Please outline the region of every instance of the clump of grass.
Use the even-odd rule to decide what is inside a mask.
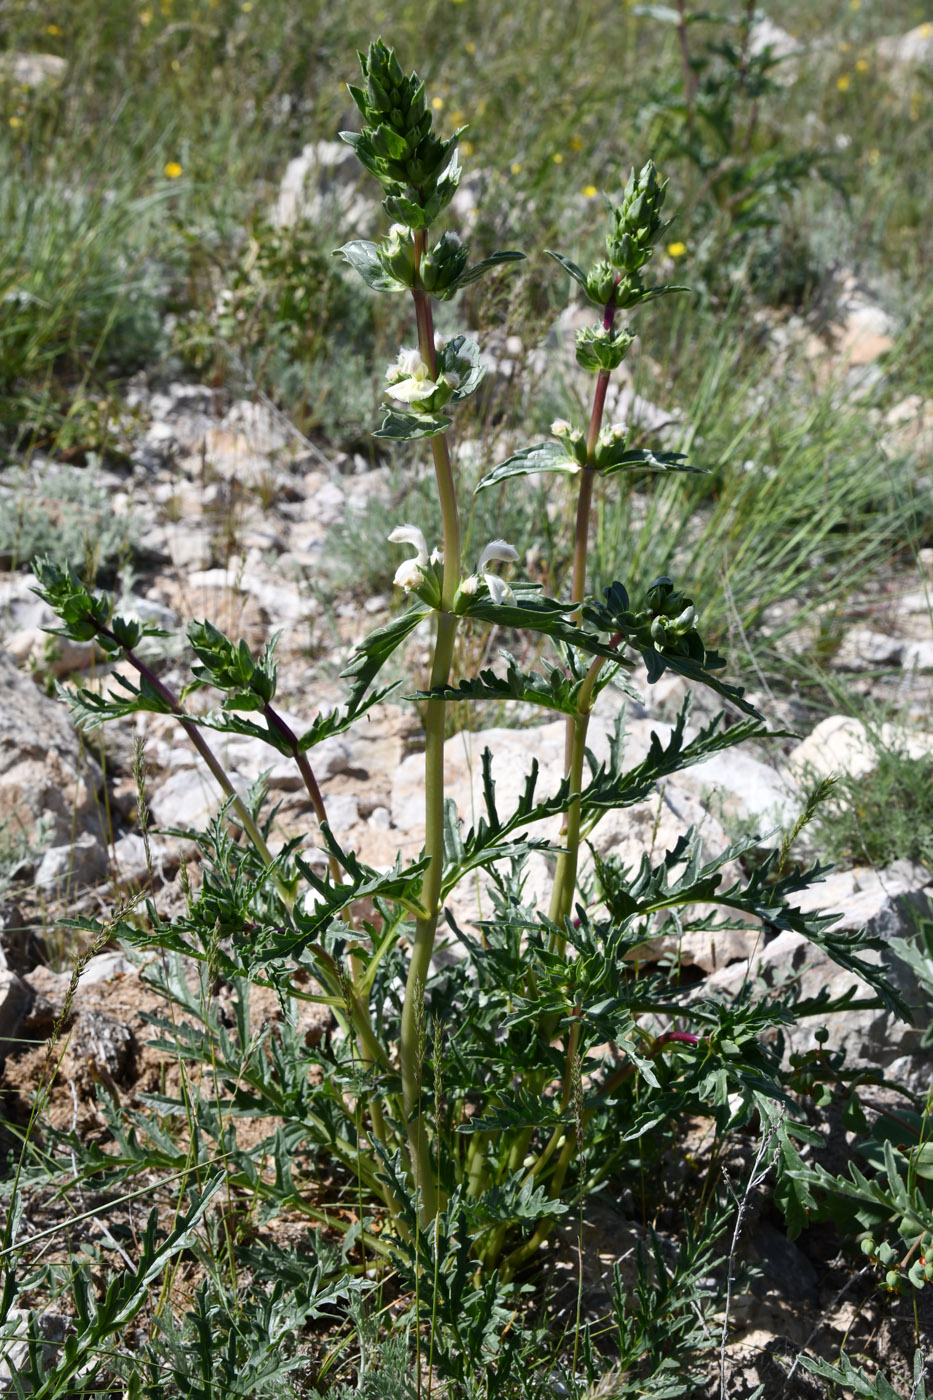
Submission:
[[[870,772],[857,776],[841,775],[816,817],[814,828],[817,847],[831,861],[840,865],[867,864],[883,867],[898,858],[933,867],[933,760],[930,756],[912,757],[899,748],[887,747],[875,738],[876,763]]]

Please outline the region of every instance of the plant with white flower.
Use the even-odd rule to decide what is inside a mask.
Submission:
[[[662,966],[636,976],[633,961],[647,940],[679,936],[719,900],[734,930],[745,919],[819,938],[825,919],[812,921],[788,901],[807,881],[775,870],[720,889],[720,865],[689,836],[665,853],[646,855],[635,874],[599,860],[595,880],[577,871],[586,840],[605,813],[655,799],[669,777],[743,739],[767,734],[740,688],[719,679],[723,659],[704,645],[693,601],[670,578],[657,578],[634,606],[615,580],[596,599],[586,585],[589,530],[596,491],[617,488],[631,471],[692,471],[680,453],[629,446],[624,422],[603,424],[610,378],[634,342],[634,329],[615,324],[671,288],[646,286],[644,273],[663,226],[664,186],[649,162],[612,205],[606,249],[588,273],[560,253],[552,255],[600,311],[596,327],[580,332],[577,361],[595,374],[587,427],[557,417],[544,439],[492,466],[476,490],[514,490],[516,478],[544,472],[568,486],[574,518],[571,577],[547,595],[500,568],[520,562],[512,544],[492,538],[464,578],[460,509],[462,492],[448,439],[459,406],[483,381],[479,346],[471,336],[438,336],[433,309],[500,264],[522,255],[496,251],[475,264],[458,235],[428,233],[457,191],[459,131],[441,140],[418,77],[378,40],[362,58],[363,86],[351,88],[364,130],[345,137],[381,184],[394,226],[381,244],[355,239],[338,251],[371,289],[410,296],[418,343],[401,349],[386,378],[380,442],[428,443],[443,544],[430,550],[422,527],[397,524],[387,539],[409,549],[395,573],[400,609],[357,645],[344,673],[348,702],[298,733],[274,705],[276,682],[274,643],[256,660],[246,644],[195,623],[189,633],[195,686],[217,690],[218,709],[191,713],[133,648],[158,629],[121,619],[69,571],[39,570],[43,595],[76,641],[96,640],[113,660],[129,661],[138,681],[121,676],[113,694],[85,691],[72,698],[92,729],[107,719],[150,711],[175,718],[189,735],[228,800],[212,830],[216,860],[203,894],[170,932],[174,952],[191,952],[231,982],[255,981],[329,1007],[340,1031],[308,1052],[321,1076],[312,1083],[298,1054],[298,1079],[276,1102],[296,1103],[280,1142],[308,1144],[308,1159],[327,1153],[342,1191],[351,1182],[361,1248],[391,1261],[415,1301],[412,1338],[427,1332],[421,1310],[429,1298],[431,1335],[454,1337],[445,1359],[451,1376],[466,1353],[463,1340],[477,1318],[488,1318],[479,1347],[506,1346],[496,1320],[514,1316],[516,1278],[570,1207],[619,1161],[619,1145],[662,1134],[687,1113],[716,1117],[718,1132],[783,1096],[780,1074],[757,1040],[791,1013],[743,999],[739,1006],[688,999]],[[309,756],[315,746],[355,725],[395,684],[378,687],[380,672],[418,629],[431,630],[427,686],[413,698],[424,726],[423,849],[400,835],[396,860],[373,865],[342,845],[327,816]],[[451,705],[519,703],[567,723],[563,777],[539,788],[535,763],[511,812],[496,797],[496,756],[485,751],[482,766],[482,810],[459,815],[446,787]],[[686,706],[666,738],[653,734],[648,755],[627,769],[621,741],[599,762],[586,744],[595,698],[643,662],[650,683],[668,671],[711,688],[747,717],[726,727],[715,722],[688,737]],[[290,837],[271,841],[256,798],[240,792],[203,733],[210,729],[263,742],[296,765],[318,820],[317,859]],[[554,872],[549,901],[539,906],[526,881],[526,861],[547,858]],[[120,937],[155,948],[165,925],[153,932],[121,920]],[[517,653],[473,667],[493,632]],[[291,1192],[305,1148],[276,1174],[275,1192]],[[445,922],[464,956],[435,957]],[[688,1019],[697,1031],[658,1031],[658,1017]],[[557,843],[542,833],[552,817],[564,820]],[[458,886],[477,883],[457,915]],[[82,915],[84,933],[112,935]]]

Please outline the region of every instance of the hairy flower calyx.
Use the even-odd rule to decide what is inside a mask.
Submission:
[[[553,421],[550,428],[551,434],[558,439],[580,468],[584,467],[587,457],[587,450],[585,436],[581,429],[576,428],[566,419],[558,418]]]
[[[581,367],[594,372],[615,370],[622,362],[635,338],[633,334],[624,329],[614,332],[603,324],[591,327],[585,327],[578,331],[576,337],[576,358]]]

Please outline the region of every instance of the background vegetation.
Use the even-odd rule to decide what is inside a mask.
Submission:
[[[153,384],[190,377],[237,395],[265,395],[326,450],[375,451],[369,436],[385,365],[398,348],[399,324],[330,257],[339,230],[302,223],[283,231],[270,218],[283,170],[302,147],[357,124],[344,84],[357,76],[355,54],[378,30],[426,80],[443,129],[470,122],[464,148],[476,201],[475,251],[518,246],[531,254],[519,273],[473,292],[462,307],[481,341],[509,354],[535,393],[486,395],[467,427],[487,465],[495,441],[538,433],[576,401],[573,376],[556,373],[555,325],[569,294],[545,247],[595,252],[601,188],[616,190],[649,153],[670,179],[667,270],[695,290],[645,312],[645,348],[633,354],[634,389],[671,415],[670,446],[687,448],[710,475],[653,482],[599,513],[592,581],[675,570],[704,603],[705,633],[728,644],[736,670],[813,718],[840,701],[824,674],[849,624],[888,589],[919,586],[918,553],[933,542],[929,464],[909,445],[882,452],[885,414],[908,395],[933,396],[932,84],[929,69],[893,72],[878,60],[876,41],[932,19],[922,0],[774,0],[767,14],[802,43],[801,57],[751,64],[743,27],[761,14],[737,0],[689,29],[689,69],[665,6],[605,0],[503,7],[491,0],[329,4],[316,0],[8,0],[0,6],[0,338],[0,484],[14,506],[0,521],[0,551],[14,569],[47,547],[110,578],[135,550],[130,526],[99,528],[101,502],[82,486],[89,464],[119,459],[138,424],[125,392],[139,371]],[[109,1389],[82,1388],[80,1355],[60,1388],[39,1394],[225,1395],[408,1394],[406,1337],[385,1330],[401,1289],[361,1302],[367,1257],[318,1255],[298,1268],[287,1248],[256,1238],[271,1190],[252,1218],[201,1216],[195,1201],[167,1239],[144,1241],[86,1344],[103,1350],[150,1300],[149,1280],[190,1249],[199,1263],[183,1280],[187,1310],[176,1328],[165,1294],[147,1315],[145,1352],[116,1355]],[[596,1391],[601,1368],[589,1357],[577,1393],[682,1395],[682,1378],[659,1367],[652,1391],[624,1388],[677,1335],[682,1359],[709,1350],[711,1240],[726,1227],[711,1211],[706,1234],[683,1248],[675,1268],[641,1259],[634,1307],[622,1284],[604,1329],[619,1366],[615,1389]],[[842,861],[933,860],[928,763],[887,752],[873,778],[838,787],[824,820],[823,849]],[[557,591],[568,573],[570,532],[529,484],[507,504],[480,496],[466,545],[501,533],[537,550],[542,580]],[[807,341],[845,317],[840,301],[846,273],[862,280],[901,328],[895,344],[867,373],[854,376]],[[122,1153],[108,1189],[141,1170],[186,1170],[168,1107],[153,1101],[133,1126],[112,1122]],[[334,583],[361,598],[388,588],[393,568],[365,515],[345,522],[332,565]],[[259,1049],[218,1021],[207,983],[192,993],[175,982],[175,1004],[206,1023],[215,1076],[262,1078]],[[570,1393],[561,1346],[549,1349],[548,1296],[528,1316],[523,1353],[529,1396]],[[399,517],[417,514],[430,538],[429,495],[404,456],[394,457]],[[78,484],[56,486],[57,511],[32,469],[46,457],[64,463]],[[12,59],[37,52],[64,59],[63,68],[34,83]],[[711,1164],[683,1198],[698,1219],[715,1194]],[[70,1273],[35,1264],[35,1296],[73,1287]],[[287,1340],[311,1319],[311,1359],[294,1360]],[[185,1131],[224,1134],[191,1100]],[[275,1187],[288,1194],[288,1147],[283,1137]],[[846,1362],[830,1384],[854,1387]],[[262,1111],[294,1113],[263,1097]]]

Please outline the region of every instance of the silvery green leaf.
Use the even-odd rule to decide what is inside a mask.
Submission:
[[[458,335],[446,343],[438,357],[438,367],[440,372],[453,371],[459,375],[460,383],[451,396],[450,403],[460,402],[474,392],[485,375],[486,371],[479,361],[479,347],[476,341],[465,335]]]
[[[587,276],[578,265],[570,259],[550,249],[544,251],[559,263],[565,270],[583,289],[587,294],[589,300],[593,300],[587,291]],[[597,302],[593,304],[602,304]]]
[[[497,465],[481,479],[475,489],[475,494],[512,477],[548,472],[574,473],[580,470],[579,464],[562,443],[556,440],[541,443],[522,449]]]
[[[396,441],[410,441],[432,437],[444,431],[451,426],[452,420],[444,414],[418,414],[401,412],[389,409],[381,427],[372,434],[375,438]]]
[[[513,589],[514,602],[494,603],[488,594],[463,598],[458,608],[460,615],[474,617],[502,627],[536,632],[573,646],[586,653],[604,657],[618,664],[629,664],[620,656],[619,651],[600,636],[573,623],[566,615],[574,610],[572,603],[564,603],[542,596],[532,589],[524,589],[519,585]]]
[[[353,268],[370,287],[379,291],[392,292],[407,290],[404,283],[387,273],[378,256],[378,247],[375,243],[364,240],[352,240],[334,252],[334,256],[340,256]]]
[[[525,255],[518,251],[497,251],[479,262],[467,268],[458,280],[454,287],[450,289],[448,295],[477,280],[494,267],[502,264],[524,260]]]
[[[657,453],[649,449],[622,450],[616,460],[608,463],[600,468],[600,474],[607,476],[626,470],[643,470],[665,472],[683,472],[697,474],[708,474],[705,469],[689,465],[685,455],[680,453]]]

